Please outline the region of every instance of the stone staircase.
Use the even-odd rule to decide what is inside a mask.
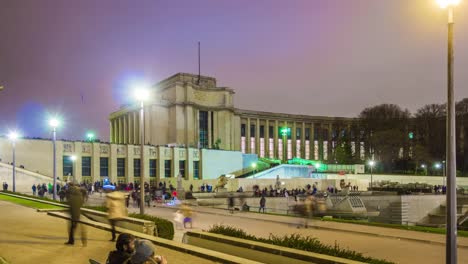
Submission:
[[[440,205],[438,209],[434,212],[428,214],[428,215],[424,220],[416,225],[435,227],[446,227],[446,212],[447,208],[445,203]],[[457,197],[457,220],[459,226],[464,222],[468,220],[468,197]]]

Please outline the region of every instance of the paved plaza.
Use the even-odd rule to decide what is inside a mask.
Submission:
[[[49,216],[44,213],[40,213],[33,209],[6,202],[0,201],[0,207],[3,211],[0,215],[0,257],[4,258],[11,264],[38,263],[64,264],[87,263],[90,257],[104,264],[109,251],[114,250],[115,246],[115,242],[110,242],[110,233],[96,228],[87,227],[88,241],[88,245],[84,248],[80,242],[80,238],[76,239],[75,246],[67,246],[63,243],[67,241],[67,221],[62,219]],[[166,256],[168,263],[215,263],[192,255],[182,253],[162,247],[156,246],[156,253]],[[78,237],[81,230],[77,230]]]
[[[445,235],[434,234],[403,230],[333,222],[313,221],[311,229],[297,228],[298,224],[303,223],[302,219],[293,217],[253,213],[236,212],[232,214],[225,210],[198,207],[194,220],[194,230],[206,230],[214,224],[223,224],[238,227],[254,235],[267,237],[271,233],[278,235],[297,233],[308,235],[318,238],[321,242],[332,245],[337,243],[343,248],[347,248],[375,258],[382,258],[398,263],[415,263],[436,264],[445,263]],[[165,206],[159,207],[146,208],[146,213],[172,220],[176,208]],[[458,237],[458,244],[459,263],[468,263],[468,238]],[[185,230],[176,230],[175,239],[181,239]],[[130,211],[135,212],[140,211],[130,205]]]
[[[399,263],[443,263],[445,258],[445,236],[436,234],[342,223],[318,221],[314,220],[311,228],[296,228],[303,220],[299,218],[265,214],[238,212],[231,214],[226,210],[202,207],[195,207],[194,230],[206,230],[214,224],[223,224],[238,227],[256,236],[267,236],[271,233],[278,235],[297,233],[314,236],[324,243],[332,245],[338,243],[341,247],[353,250],[375,258],[382,258]],[[89,241],[87,247],[82,247],[79,242],[73,248],[63,245],[67,238],[67,221],[39,213],[33,209],[1,201],[0,205],[5,213],[0,216],[0,256],[5,258],[11,263],[29,263],[34,260],[42,259],[52,263],[85,263],[91,257],[103,263],[108,252],[114,248],[114,244],[108,241],[110,233],[90,227],[87,228]],[[171,263],[213,263],[200,258],[158,246],[158,253],[166,256]],[[172,221],[176,207],[166,206],[146,207],[146,213],[168,219]],[[468,238],[458,237],[458,244],[459,263],[468,263]],[[101,204],[105,199],[95,193],[88,202],[92,204]],[[185,230],[181,229],[176,229],[174,241],[181,241]],[[138,208],[133,207],[131,203],[129,212],[139,212]]]

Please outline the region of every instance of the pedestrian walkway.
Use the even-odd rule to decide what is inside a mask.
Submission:
[[[92,258],[104,264],[108,253],[115,248],[115,242],[109,242],[110,234],[109,232],[90,227],[87,228],[88,242],[86,247],[81,245],[79,236],[76,240],[75,246],[68,246],[63,243],[67,241],[67,221],[59,218],[48,216],[44,213],[39,213],[34,209],[25,207],[11,203],[0,201],[0,206],[2,209],[0,216],[0,256],[11,264],[36,263],[68,264],[81,263],[88,263],[88,259]],[[157,246],[157,253],[166,256],[169,263],[214,263],[202,258]],[[77,230],[76,234],[80,235],[80,230]]]
[[[417,242],[433,244],[445,245],[445,235],[443,234],[426,233],[422,232],[392,228],[381,227],[329,221],[322,221],[315,219],[310,222],[309,228],[338,231],[343,232],[348,232],[372,236],[384,237],[396,239],[413,241]],[[233,214],[226,210],[208,207],[203,207],[199,206],[193,208],[195,212],[244,218],[261,221],[275,222],[280,223],[299,226],[303,222],[302,218],[298,217],[282,215],[265,214],[253,212],[247,212],[237,211]],[[464,237],[458,237],[458,248],[468,248],[468,238]],[[154,204],[158,207],[173,209],[175,213],[177,207],[158,204]],[[95,203],[100,203],[102,198],[101,199],[96,193],[93,197]],[[136,213],[139,212],[138,208],[133,208],[131,204],[129,210]],[[176,232],[176,238],[182,237],[184,232]]]

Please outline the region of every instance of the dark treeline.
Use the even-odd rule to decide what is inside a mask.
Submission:
[[[364,109],[359,116],[360,139],[365,142],[365,157],[367,161],[373,157],[378,163],[377,171],[390,173],[443,174],[446,146],[445,142],[446,130],[446,104],[430,104],[422,107],[412,114],[407,110],[393,104],[382,104]],[[456,103],[456,140],[457,168],[459,176],[468,176],[468,97]],[[343,158],[347,157],[346,152],[338,148],[335,152],[335,160],[339,162]],[[438,163],[442,166],[439,169],[433,166]],[[345,149],[349,149],[343,144],[337,144]]]

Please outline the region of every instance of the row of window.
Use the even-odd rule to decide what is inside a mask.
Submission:
[[[318,140],[320,138],[324,139],[328,139],[328,129],[324,128],[314,127],[314,140]],[[348,134],[347,130],[343,129],[339,130],[333,129],[331,135],[332,139],[336,139],[339,135],[343,137]],[[306,127],[304,130],[304,134],[305,140],[311,140],[311,129]],[[250,128],[250,137],[256,137],[256,125],[251,123]],[[260,124],[259,131],[259,138],[265,138],[265,126]],[[246,138],[246,134],[247,124],[241,124],[241,136]],[[274,126],[269,126],[268,128],[269,138],[274,138]],[[301,138],[302,134],[302,127],[296,127],[296,138]],[[350,138],[355,138],[355,133],[352,129],[349,133]],[[278,129],[278,137],[282,137],[281,129],[284,128],[280,126]],[[291,140],[291,130],[287,134],[287,138]],[[361,130],[361,138],[363,134]]]
[[[73,162],[70,156],[63,156],[63,176],[73,176]],[[105,157],[100,157],[100,170],[99,172],[101,177],[109,177],[109,158]],[[91,168],[92,162],[91,157],[82,157],[82,176],[91,176]],[[126,165],[125,158],[117,158],[117,177],[125,177]],[[149,159],[149,177],[156,177],[157,169],[157,159]],[[164,177],[167,178],[171,177],[172,173],[172,160],[164,160]],[[138,178],[141,174],[140,158],[134,158],[133,161],[133,175]],[[179,160],[179,172],[181,177],[185,177],[186,165],[186,160]],[[193,161],[193,173],[194,179],[199,179],[199,161]]]
[[[315,141],[311,142],[307,140],[305,142],[305,155],[306,156],[302,157],[301,152],[302,148],[302,144],[301,140],[296,140],[296,150],[295,157],[303,158],[307,159],[311,159],[311,158],[316,160],[320,159],[319,155],[320,147],[322,147],[323,157],[324,161],[328,159],[328,142],[323,140],[323,145],[320,145],[319,141]],[[266,153],[269,158],[275,158],[274,147],[274,139],[268,139],[269,152],[265,153],[266,141],[262,138],[260,138],[259,143],[259,156],[262,158],[266,157]],[[287,159],[292,159],[293,155],[292,148],[292,140],[288,139],[286,142],[286,146],[283,146],[283,140],[280,138],[278,138],[278,158],[283,158],[283,147],[287,147],[286,148]],[[358,143],[361,145],[357,146],[355,142],[351,142],[351,149],[352,155],[355,155],[357,150],[360,158],[364,159],[365,150],[363,142]],[[251,136],[250,141],[250,153],[257,153],[256,148],[256,138]],[[242,153],[247,153],[246,137],[241,137],[241,149]],[[332,152],[336,147],[336,142],[332,141]],[[313,153],[310,153],[310,146],[312,142],[313,146]]]

